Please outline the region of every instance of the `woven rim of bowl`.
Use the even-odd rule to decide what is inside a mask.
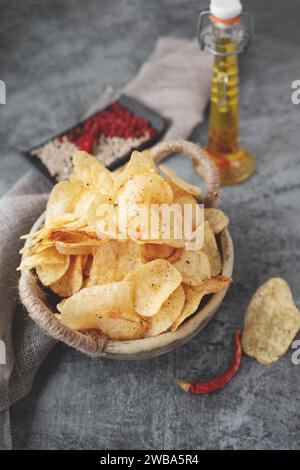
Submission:
[[[227,288],[218,293],[211,295],[208,302],[188,319],[174,332],[166,332],[154,337],[149,337],[137,340],[123,341],[108,340],[100,334],[77,332],[63,325],[46,303],[47,294],[40,286],[38,279],[32,272],[22,271],[20,279],[19,290],[21,300],[27,309],[29,316],[43,329],[51,336],[93,357],[104,357],[120,359],[141,359],[160,355],[184,343],[200,331],[212,317],[215,312],[220,305],[227,291]],[[234,254],[232,240],[227,229],[224,229],[220,235],[220,242],[223,261],[222,275],[231,277],[233,268]],[[45,220],[45,212],[37,219],[30,232],[37,231]]]

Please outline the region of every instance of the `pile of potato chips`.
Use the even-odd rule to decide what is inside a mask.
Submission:
[[[96,330],[113,340],[129,340],[158,335],[168,330],[175,331],[183,321],[195,312],[204,296],[224,289],[232,280],[219,275],[222,271],[222,260],[215,237],[227,226],[229,221],[222,211],[215,209],[204,209],[204,247],[199,250],[188,250],[183,240],[176,239],[171,237],[167,240],[149,239],[141,234],[121,239],[102,223],[103,230],[99,233],[98,224],[105,215],[99,212],[99,207],[105,203],[115,215],[120,210],[121,204],[192,204],[194,212],[198,208],[197,203],[201,196],[198,188],[183,181],[164,165],[160,168],[166,177],[160,173],[149,152],[140,152],[133,152],[131,159],[122,169],[112,173],[92,156],[84,152],[77,152],[73,157],[74,174],[67,180],[60,182],[53,188],[48,201],[44,225],[36,232],[25,236],[26,241],[20,270],[34,270],[42,284],[62,299],[57,306],[57,317],[69,328],[81,331]],[[128,224],[134,224],[136,215],[131,214]],[[117,226],[118,235],[122,230]]]

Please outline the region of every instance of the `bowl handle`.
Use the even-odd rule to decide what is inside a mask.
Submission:
[[[205,205],[208,207],[217,207],[218,203],[220,182],[218,169],[214,163],[209,157],[207,153],[196,144],[183,140],[173,140],[169,141],[164,141],[157,144],[149,150],[151,155],[156,163],[160,162],[164,158],[173,154],[181,152],[185,154],[193,161],[195,165],[199,165],[202,170],[202,174],[207,186],[207,194],[204,200]]]

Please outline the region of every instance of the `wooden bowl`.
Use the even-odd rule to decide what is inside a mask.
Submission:
[[[33,272],[22,271],[19,286],[20,299],[27,309],[30,316],[36,323],[53,337],[93,357],[103,357],[127,360],[139,360],[161,355],[183,344],[193,337],[207,324],[223,301],[227,288],[218,293],[205,296],[198,309],[193,315],[183,322],[175,332],[167,332],[154,337],[149,337],[137,340],[121,341],[106,340],[102,335],[74,331],[65,326],[56,318],[50,297],[42,287]],[[157,162],[171,153],[182,152],[203,165],[203,175],[208,187],[207,195],[204,200],[207,207],[216,206],[219,192],[219,182],[218,173],[213,163],[206,154],[197,145],[184,141],[171,141],[160,143],[151,150],[152,155]],[[218,236],[218,242],[223,261],[222,276],[232,277],[234,257],[233,244],[228,230],[224,229]],[[45,214],[42,214],[32,227],[32,232],[38,230],[44,222]]]

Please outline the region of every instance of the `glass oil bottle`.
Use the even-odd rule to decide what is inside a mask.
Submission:
[[[210,11],[202,12],[199,17],[198,36],[201,47],[206,49],[215,56],[213,71],[211,92],[208,142],[206,150],[219,168],[221,185],[231,185],[239,183],[250,177],[255,169],[255,159],[251,153],[239,145],[239,114],[238,110],[239,88],[238,55],[248,47],[253,35],[252,17],[247,13],[242,13],[242,7],[239,0],[211,0]],[[242,17],[247,17],[249,26],[245,27],[241,20]],[[208,24],[204,27],[205,18],[209,20]]]

